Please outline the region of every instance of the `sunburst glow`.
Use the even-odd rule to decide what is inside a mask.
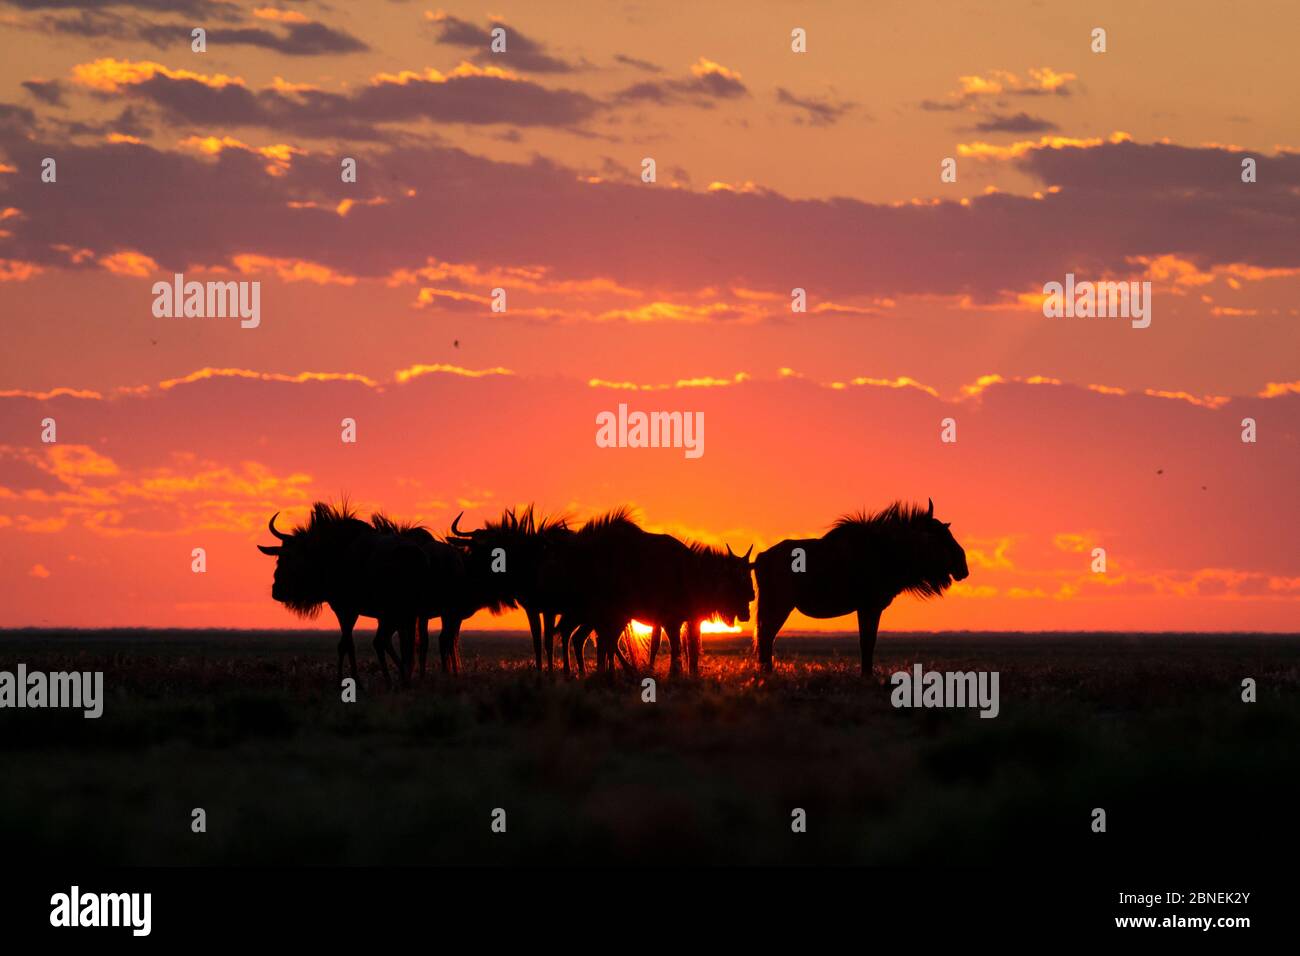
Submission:
[[[742,627],[737,624],[729,624],[719,618],[714,618],[702,621],[700,628],[702,635],[719,634],[733,635],[742,633]],[[653,634],[654,628],[634,619],[631,623],[631,634],[638,639],[649,639]]]

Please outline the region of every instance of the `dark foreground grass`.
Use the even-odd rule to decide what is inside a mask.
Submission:
[[[1300,636],[912,635],[881,639],[874,681],[857,677],[856,639],[782,638],[777,674],[757,680],[746,640],[708,643],[701,679],[669,681],[660,670],[657,703],[642,703],[639,685],[625,678],[571,681],[532,672],[529,642],[513,636],[468,634],[462,678],[429,678],[406,691],[386,691],[365,653],[359,703],[343,704],[335,687],[334,638],[300,633],[0,633],[0,670],[104,670],[107,700],[101,720],[84,720],[79,713],[0,709],[0,841],[9,860],[142,864],[285,863],[715,863],[804,862],[1081,865],[1120,861],[1295,859],[1300,773]],[[976,711],[894,710],[887,675],[918,661],[928,669],[1000,671],[1000,717],[980,720]],[[1241,679],[1257,679],[1259,702],[1241,703]],[[1093,807],[1107,810],[1108,833],[1090,832]],[[807,833],[791,833],[791,810],[807,810]],[[207,810],[207,833],[190,832],[194,807]],[[507,833],[489,829],[494,808],[506,810]]]

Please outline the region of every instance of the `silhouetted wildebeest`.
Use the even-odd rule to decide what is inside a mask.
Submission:
[[[385,653],[393,656],[403,678],[409,673],[409,656],[403,661],[393,653],[390,638],[394,630],[400,631],[404,648],[412,643],[429,577],[429,561],[421,547],[397,534],[387,533],[357,518],[344,501],[338,508],[317,501],[307,522],[286,534],[276,529],[274,514],[268,523],[269,530],[281,543],[275,546],[257,546],[262,553],[277,557],[271,596],[302,617],[314,617],[327,604],[337,617],[342,634],[338,647],[339,677],[342,681],[344,656],[348,656],[353,678],[358,677],[352,633],[358,616],[376,617],[378,624],[374,644],[386,681],[389,677]]]
[[[463,555],[457,547],[436,537],[424,527],[415,523],[397,522],[381,513],[374,513],[370,522],[378,531],[395,536],[418,547],[426,558],[425,576],[419,589],[419,615],[418,620],[420,676],[425,676],[428,647],[428,623],[430,618],[441,618],[439,640],[441,667],[444,672],[459,673],[459,634],[462,623],[483,605],[477,600],[479,589],[472,580]],[[413,648],[407,643],[408,634],[403,634],[402,658],[406,680],[414,666]]]
[[[680,647],[677,638],[682,622],[690,624],[689,648],[692,673],[698,673],[698,640],[701,619],[715,617],[749,620],[749,604],[755,598],[747,557],[705,545],[684,543],[671,535],[646,532],[632,520],[627,509],[619,509],[589,521],[568,540],[560,550],[566,600],[562,607],[564,617],[559,630],[565,645],[566,667],[569,643],[573,647],[578,673],[584,670],[583,647],[587,636],[594,630],[597,636],[597,670],[609,669],[616,655],[618,638],[633,619],[655,628],[666,627],[673,645],[674,671],[680,671]]]
[[[533,641],[536,667],[541,671],[543,635],[547,646],[547,670],[553,669],[553,635],[557,619],[564,603],[564,595],[556,590],[557,576],[544,577],[542,568],[550,561],[554,561],[573,534],[565,517],[537,518],[530,504],[519,514],[513,509],[504,510],[499,520],[485,522],[482,528],[462,533],[458,528],[460,516],[453,522],[449,541],[462,549],[484,601],[496,611],[517,605],[525,611]]]
[[[875,514],[844,515],[821,539],[787,539],[761,553],[754,562],[758,591],[756,639],[760,668],[772,670],[774,639],[794,609],[812,618],[823,619],[858,613],[862,673],[870,674],[881,613],[903,591],[925,598],[942,594],[953,583],[969,576],[965,553],[949,531],[949,524],[935,520],[932,499],[927,510],[897,502]],[[793,553],[802,548],[803,556]]]
[[[667,634],[670,642],[670,674],[681,673],[681,627],[686,626],[686,653],[690,674],[698,677],[702,622],[717,616],[729,623],[734,619],[749,621],[749,605],[755,596],[748,559],[753,546],[742,556],[735,555],[728,546],[725,551],[696,543],[690,543],[691,556],[685,578],[687,612],[684,617],[665,622],[648,621],[652,629],[649,662],[652,670],[656,658],[661,631]]]

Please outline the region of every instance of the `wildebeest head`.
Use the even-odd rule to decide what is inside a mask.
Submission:
[[[713,610],[729,624],[735,619],[746,623],[750,618],[750,606],[755,598],[749,557],[753,550],[752,545],[744,555],[736,555],[728,545],[725,552],[704,546],[697,545],[692,548],[701,562],[700,574],[708,579],[712,596]]]
[[[462,515],[453,521],[447,541],[462,550],[468,570],[484,600],[494,611],[509,607],[534,595],[550,547],[555,538],[571,534],[566,518],[538,518],[530,504],[521,511],[505,509],[499,520],[485,522],[482,528],[462,532],[459,526]]]
[[[324,601],[326,585],[324,570],[319,549],[312,547],[304,530],[299,529],[288,535],[280,531],[274,525],[278,511],[268,522],[269,532],[281,542],[275,546],[257,545],[260,552],[277,558],[272,587],[272,598],[304,616],[314,615]]]
[[[330,572],[339,559],[339,546],[359,533],[369,531],[369,526],[358,520],[345,503],[336,508],[322,502],[316,502],[307,525],[297,527],[287,534],[277,529],[275,522],[278,512],[268,521],[268,530],[281,542],[275,546],[257,546],[262,553],[277,557],[272,589],[272,597],[300,615],[312,618],[329,598]]]
[[[934,517],[934,507],[932,499],[928,499],[927,530],[933,545],[926,562],[936,580],[950,579],[957,581],[964,580],[969,574],[965,551],[955,539],[950,530],[950,523],[940,521]]]

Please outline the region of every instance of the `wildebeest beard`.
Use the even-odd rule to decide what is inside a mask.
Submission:
[[[294,596],[281,601],[284,606],[296,615],[307,620],[313,620],[318,617],[325,604],[325,600],[313,598]]]

